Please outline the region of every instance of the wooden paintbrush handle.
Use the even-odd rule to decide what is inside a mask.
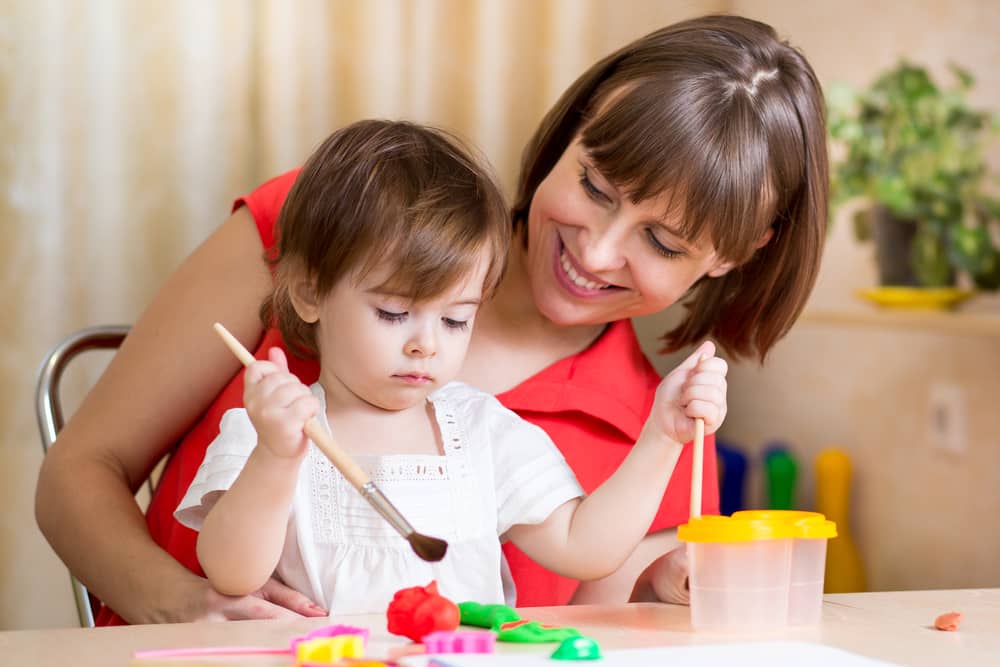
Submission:
[[[305,425],[304,430],[306,434],[320,450],[354,487],[359,493],[370,480],[366,472],[345,452],[336,444],[332,437],[322,426],[314,416]]]
[[[304,428],[306,434],[332,463],[357,490],[361,491],[363,486],[369,482],[369,477],[361,467],[345,452],[337,444],[315,417],[307,422]],[[256,361],[252,354],[220,323],[216,323],[212,326],[228,347],[241,362],[244,366],[248,366]]]
[[[702,502],[702,491],[704,444],[704,420],[700,418],[695,418],[695,433],[693,445],[690,505],[690,518],[696,518],[701,516]]]

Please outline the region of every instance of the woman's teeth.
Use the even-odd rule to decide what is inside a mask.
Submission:
[[[583,288],[595,290],[608,288],[610,285],[606,283],[597,283],[580,276],[568,259],[565,250],[560,254],[560,263],[565,272],[573,284]]]

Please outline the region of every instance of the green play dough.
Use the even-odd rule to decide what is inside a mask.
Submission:
[[[517,611],[510,607],[499,604],[492,604],[486,605],[472,601],[458,603],[461,624],[498,630],[502,624],[522,620]]]
[[[578,636],[565,639],[553,653],[550,657],[555,660],[596,660],[602,658],[599,646],[595,640],[584,636]]]
[[[536,621],[532,621],[512,628],[498,630],[497,641],[520,643],[542,643],[559,642],[580,636],[580,632],[573,628],[546,628]]]

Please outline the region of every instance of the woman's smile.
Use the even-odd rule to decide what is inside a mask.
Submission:
[[[567,249],[561,238],[557,234],[554,254],[555,258],[553,270],[560,284],[574,296],[585,297],[603,296],[622,288],[601,280],[596,276],[586,271]]]

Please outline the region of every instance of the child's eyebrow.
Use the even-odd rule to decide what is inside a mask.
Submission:
[[[410,297],[405,295],[382,289],[378,287],[374,287],[364,290],[365,293],[388,298],[394,298],[406,301],[411,301]],[[483,303],[481,298],[471,298],[458,300],[449,304],[453,306],[468,305],[479,306]]]

